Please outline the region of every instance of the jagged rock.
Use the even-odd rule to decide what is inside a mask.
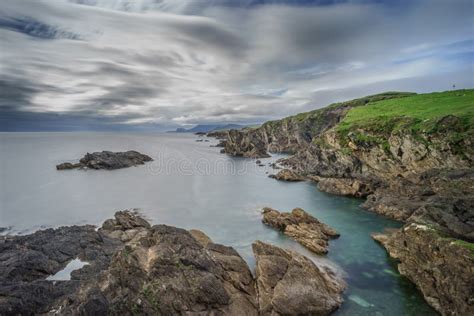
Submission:
[[[65,170],[79,168],[83,167],[84,166],[80,163],[70,163],[66,162],[58,165],[56,167],[57,170]]]
[[[293,209],[291,213],[280,213],[279,211],[266,207],[262,211],[263,217],[262,222],[281,231],[286,235],[294,239],[307,248],[316,253],[321,254],[327,253],[328,243],[329,239],[339,237],[339,234],[332,228],[313,217],[300,208]]]
[[[407,277],[417,285],[430,305],[443,315],[474,315],[474,244],[464,241],[440,235],[438,229],[434,226],[412,223],[404,226],[402,230],[393,231],[389,233],[373,235],[373,238],[380,242],[387,250],[391,256],[399,261],[398,268],[399,272]]]
[[[111,311],[118,314],[138,313],[148,315],[174,315],[186,313],[197,313],[210,314],[214,313],[235,314],[239,311],[249,315],[257,315],[253,278],[245,262],[232,248],[215,244],[209,241],[205,246],[186,230],[164,225],[155,225],[147,230],[147,234],[135,242],[126,244],[125,248],[116,253],[106,273],[106,277],[101,280],[98,285]],[[71,310],[81,309],[85,301],[79,301]],[[89,297],[95,298],[95,290]],[[90,300],[87,294],[86,302]]]
[[[146,162],[154,160],[148,156],[135,151],[119,152],[102,151],[102,152],[87,153],[78,163],[62,163],[56,166],[57,170],[62,170],[78,168],[103,169],[108,169],[108,170],[124,168],[143,164]]]
[[[260,315],[328,315],[339,307],[343,301],[341,294],[345,287],[344,282],[333,275],[332,271],[317,266],[309,259],[297,253],[257,241],[252,246],[256,261],[256,274]]]
[[[289,169],[284,169],[275,174],[269,176],[269,177],[277,180],[293,182],[302,181],[306,180],[305,179],[305,178],[297,173]]]
[[[207,247],[208,244],[212,243],[212,240],[203,232],[199,230],[194,229],[190,229],[189,232],[203,247]]]
[[[97,232],[93,226],[75,226],[41,231],[25,236],[0,236],[0,315],[44,314],[75,315],[133,315],[259,315],[259,309],[256,283],[246,263],[233,248],[213,243],[211,239],[201,231],[195,230],[190,231],[164,225],[152,226],[134,211],[124,211],[115,213],[115,218],[107,220]],[[290,269],[278,282],[280,286],[273,292],[277,309],[285,299],[299,300],[308,305],[304,310],[334,309],[340,301],[340,291],[335,290],[340,281],[329,271],[317,267],[304,257],[281,249],[277,250],[291,255],[292,259],[287,262]],[[50,281],[45,279],[64,268],[68,262],[76,258],[86,261],[90,264],[71,272],[71,281]],[[308,290],[308,286],[318,286],[313,289]],[[295,311],[303,310],[295,305]],[[267,282],[261,278],[259,282]]]
[[[95,278],[101,270],[107,269],[113,254],[122,247],[122,243],[117,240],[109,238],[96,231],[93,226],[85,225],[43,230],[30,235],[20,236],[0,236],[0,315],[38,314],[47,313],[60,300],[69,295],[73,295],[80,287],[81,280]],[[89,263],[86,267],[72,274],[70,282],[59,282],[45,281],[46,277],[53,275],[64,268],[74,258],[78,258]]]
[[[325,178],[319,177],[317,186],[319,190],[329,193],[340,195],[352,196],[357,197],[365,197],[373,192],[372,188],[366,183],[356,179],[340,178]],[[315,180],[314,176],[312,180]]]
[[[250,158],[266,158],[271,156],[267,153],[265,144],[262,140],[257,137],[250,136],[248,139],[248,135],[255,135],[246,131],[231,130],[227,132],[225,144],[222,152],[235,156],[240,156]]]

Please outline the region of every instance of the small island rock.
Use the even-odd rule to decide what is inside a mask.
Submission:
[[[339,233],[337,231],[313,217],[300,208],[293,209],[291,213],[280,212],[271,208],[265,207],[262,212],[263,216],[262,222],[281,231],[286,235],[294,239],[307,248],[316,253],[321,254],[327,253],[328,243],[329,239],[339,237]]]
[[[84,157],[80,159],[79,163],[69,163],[67,162],[59,164],[56,167],[57,170],[63,170],[79,168],[100,169],[105,169],[110,170],[130,167],[132,166],[141,165],[148,161],[152,161],[153,159],[147,155],[142,154],[136,151],[118,152],[103,151],[101,152],[87,153]]]

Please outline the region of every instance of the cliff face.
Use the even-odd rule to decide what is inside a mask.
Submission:
[[[295,153],[304,148],[311,143],[313,139],[340,122],[350,108],[364,105],[371,102],[395,98],[399,98],[411,95],[410,93],[385,93],[354,100],[347,102],[334,104],[326,108],[296,115],[279,120],[266,122],[258,128],[252,129],[248,128],[240,131],[234,130],[229,131],[225,145],[224,152],[232,155],[256,158],[267,156],[266,152],[282,152]]]
[[[247,148],[252,148],[252,155],[269,152],[290,152],[295,154],[279,162],[297,174],[318,183],[318,189],[331,193],[367,198],[362,207],[380,214],[405,222],[409,225],[427,225],[447,238],[460,239],[472,246],[474,237],[474,90],[461,90],[427,95],[383,94],[334,105],[326,108],[263,124],[260,128],[229,135],[224,152],[246,156]],[[474,298],[458,299],[465,297],[459,291],[464,288],[465,272],[455,267],[457,260],[444,260],[454,283],[449,291],[440,290],[435,300],[430,299],[446,280],[435,267],[436,256],[448,258],[454,255],[450,247],[443,247],[440,239],[430,239],[434,247],[440,247],[436,255],[417,251],[427,239],[414,234],[402,233],[399,237],[409,246],[394,242],[387,246],[391,255],[400,260],[400,271],[418,285],[430,304],[446,315],[452,314],[452,305],[442,303],[448,301],[458,303],[458,311],[473,309]],[[425,270],[409,269],[412,263],[427,260],[431,267]],[[424,291],[429,282],[440,285]]]

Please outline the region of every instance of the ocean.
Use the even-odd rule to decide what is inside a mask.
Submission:
[[[335,315],[430,315],[436,314],[426,303],[414,285],[396,271],[396,263],[388,257],[384,249],[370,238],[370,234],[391,227],[401,227],[400,223],[366,211],[359,207],[362,200],[331,195],[318,191],[315,185],[309,182],[289,183],[268,178],[269,174],[277,172],[268,165],[283,155],[274,155],[270,158],[260,159],[265,166],[258,166],[253,159],[230,157],[220,153],[220,148],[210,147],[218,142],[214,139],[202,138],[192,134],[156,133],[0,133],[0,226],[4,234],[26,234],[41,229],[66,225],[100,224],[119,210],[136,209],[154,224],[166,224],[189,229],[193,228],[202,230],[215,242],[234,247],[253,269],[255,264],[251,249],[252,241],[260,240],[303,253],[319,264],[332,266],[349,284],[345,294],[345,302]],[[331,242],[327,257],[314,255],[292,240],[262,224],[260,211],[265,205],[286,212],[298,206],[338,231],[342,236]],[[141,166],[110,171],[104,170],[71,170],[57,171],[55,165],[65,161],[74,162],[86,153],[103,150],[117,151],[136,150],[152,157],[154,161]]]

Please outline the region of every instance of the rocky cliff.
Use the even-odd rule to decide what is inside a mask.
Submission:
[[[225,137],[226,138],[224,152],[232,155],[256,158],[261,157],[266,157],[268,152],[280,152],[295,153],[304,148],[312,142],[313,138],[318,136],[341,121],[349,109],[364,105],[370,102],[395,98],[399,98],[411,95],[410,93],[397,93],[393,92],[376,95],[341,103],[334,104],[326,108],[296,115],[279,120],[266,122],[257,128],[248,128],[240,131],[236,130],[230,130]]]
[[[446,238],[453,238],[470,245],[471,253],[474,236],[474,90],[460,90],[447,92],[419,95],[387,93],[333,105],[326,108],[263,124],[260,128],[243,132],[233,131],[228,135],[224,149],[226,153],[252,157],[269,152],[290,152],[294,154],[280,162],[292,171],[285,173],[285,177],[276,175],[274,178],[289,181],[304,178],[317,182],[320,190],[335,194],[366,198],[363,207],[380,214],[405,222],[409,225],[427,225]],[[402,268],[427,259],[430,265],[436,256],[422,253],[414,246],[427,241],[406,233],[403,239],[408,246],[396,242],[387,248],[400,262],[400,270],[419,286],[429,303],[442,313],[448,315],[454,314],[452,305],[444,304],[445,301],[456,302],[459,311],[472,310],[474,303],[472,288],[468,298],[459,291],[466,287],[461,284],[468,272],[455,268],[456,260],[444,260],[451,274],[453,285],[449,291],[439,291],[437,300],[430,299],[440,286],[425,291],[427,281],[440,285],[445,281],[436,268],[421,270]],[[437,254],[441,257],[448,258],[454,254],[440,244]],[[443,243],[438,239],[430,239],[433,244]],[[404,246],[408,248],[398,252],[393,249]],[[403,253],[403,257],[394,254]]]

